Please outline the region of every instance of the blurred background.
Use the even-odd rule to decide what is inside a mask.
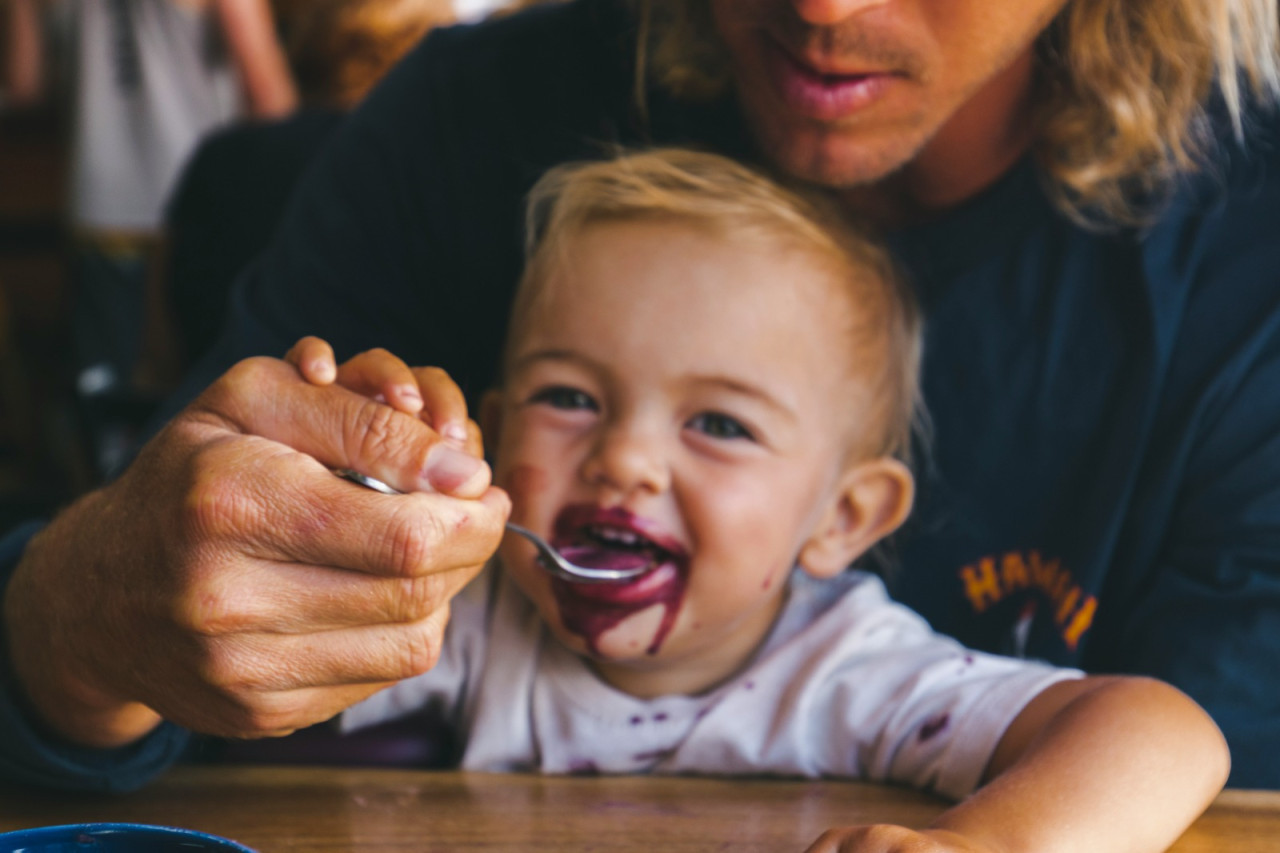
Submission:
[[[311,154],[382,74],[432,27],[513,12],[538,0],[0,0],[0,383],[0,530],[32,515],[44,515],[107,478],[123,461],[152,408],[215,335],[229,281],[266,241],[290,192]]]

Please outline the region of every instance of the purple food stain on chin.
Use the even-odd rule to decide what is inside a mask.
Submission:
[[[662,565],[631,582],[615,584],[579,584],[558,578],[552,578],[551,586],[564,627],[585,640],[591,653],[600,656],[598,643],[601,636],[635,614],[658,604],[664,609],[662,619],[646,652],[650,656],[658,651],[672,628],[682,603],[687,583],[687,560],[680,560]],[[654,583],[654,575],[664,571],[668,576],[665,581]]]
[[[629,723],[632,726],[636,726],[640,725],[643,721],[642,717],[638,715],[630,716]]]
[[[946,729],[949,724],[949,714],[945,713],[927,720],[921,727],[919,733],[919,742],[925,742],[931,739]]]
[[[603,568],[631,568],[640,565],[652,565],[651,569],[632,580],[619,583],[581,584],[556,577],[551,579],[551,589],[559,609],[561,622],[567,630],[583,638],[591,654],[600,658],[600,637],[630,617],[656,605],[662,607],[662,618],[646,651],[650,655],[656,654],[672,628],[683,601],[689,568],[689,556],[680,543],[655,530],[651,523],[622,507],[602,507],[590,504],[571,504],[560,510],[554,523],[551,544],[573,562]],[[643,543],[638,546],[634,541],[623,544],[599,533],[610,529],[635,536]]]

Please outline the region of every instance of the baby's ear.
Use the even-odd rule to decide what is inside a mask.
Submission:
[[[502,424],[502,393],[498,390],[492,389],[484,393],[481,399],[478,422],[480,427],[487,455],[491,456],[497,450]]]
[[[834,500],[823,516],[814,533],[801,549],[798,562],[807,573],[818,578],[832,577],[843,571],[856,559],[899,527],[909,514],[914,496],[914,481],[905,464],[891,458],[876,458],[853,466],[845,473]]]

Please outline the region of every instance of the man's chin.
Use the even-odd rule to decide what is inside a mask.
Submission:
[[[849,129],[775,126],[771,128],[760,127],[758,137],[764,158],[784,174],[803,182],[835,190],[850,190],[875,184],[896,173],[910,162],[922,146],[921,142],[904,134],[897,134],[874,137],[868,133],[858,133]]]

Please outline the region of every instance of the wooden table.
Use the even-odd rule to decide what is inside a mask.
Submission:
[[[85,821],[125,821],[176,825],[230,837],[264,853],[343,851],[449,851],[458,850],[626,853],[633,851],[802,851],[826,827],[846,823],[889,822],[921,826],[946,806],[942,801],[913,791],[855,783],[652,778],[576,778],[400,771],[221,766],[177,768],[155,786],[125,797],[49,795],[0,788],[0,830]],[[1179,853],[1280,852],[1280,792],[1227,791],[1172,849]]]

